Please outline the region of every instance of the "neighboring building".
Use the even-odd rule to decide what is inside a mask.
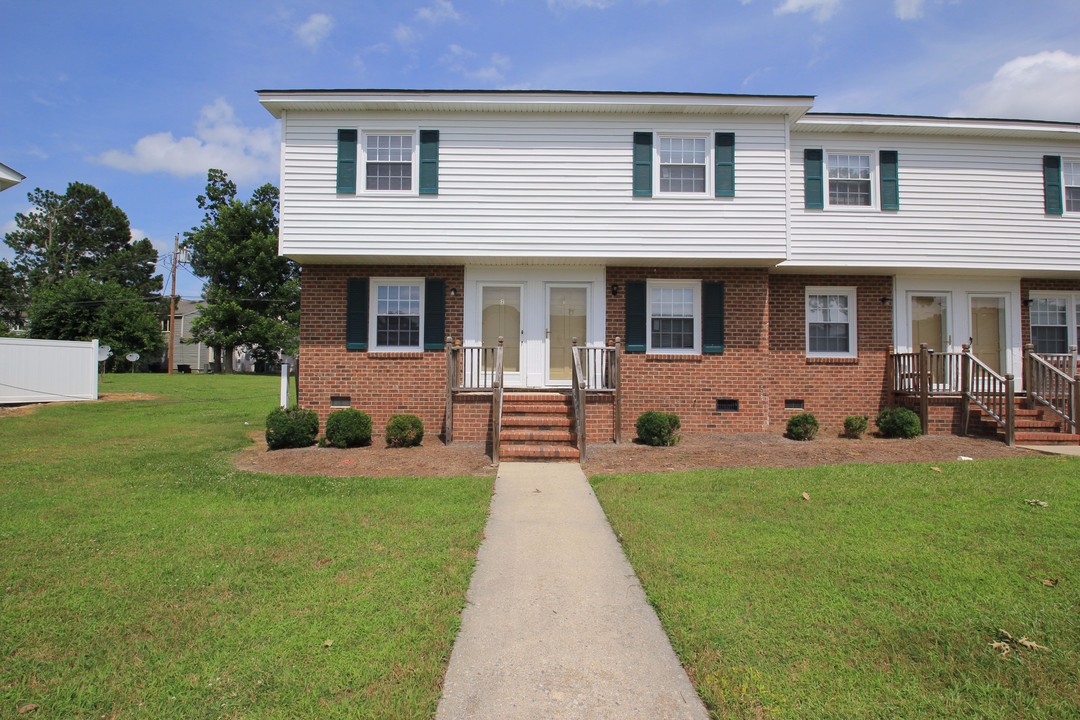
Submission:
[[[25,176],[0,162],[0,191],[6,190],[10,188],[24,180]]]
[[[280,252],[303,265],[299,402],[326,417],[332,407],[350,404],[372,414],[377,428],[394,412],[416,412],[430,428],[445,429],[449,406],[455,439],[489,439],[493,428],[491,394],[447,394],[447,336],[464,346],[492,346],[503,336],[505,386],[533,390],[570,388],[572,338],[589,347],[610,347],[621,337],[619,427],[629,437],[638,414],[650,408],[677,412],[686,431],[782,431],[791,414],[810,410],[832,430],[849,414],[873,415],[911,380],[903,365],[924,342],[947,364],[934,371],[935,392],[960,387],[947,358],[967,344],[986,367],[1022,386],[1023,346],[1032,340],[1041,353],[1067,353],[1080,332],[1080,123],[811,113],[813,97],[654,93],[493,91],[267,90],[259,93],[262,105],[282,122]],[[593,393],[587,404],[589,439],[611,439],[617,415],[612,393]],[[930,422],[936,432],[959,428],[968,409],[937,398]],[[466,389],[470,371],[486,372],[491,359],[455,350],[452,371]]]
[[[201,342],[192,342],[192,321],[200,315],[198,303],[178,298],[176,305],[175,314],[176,331],[174,337],[174,370],[178,369],[195,372],[207,371],[213,358],[211,349]],[[168,359],[168,346],[170,335],[169,320],[167,316],[162,322],[163,339],[166,347],[161,360],[162,367],[167,367]]]

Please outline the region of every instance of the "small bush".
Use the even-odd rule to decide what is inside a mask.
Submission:
[[[914,412],[906,408],[896,407],[883,409],[876,418],[876,423],[882,435],[889,438],[915,438],[922,434],[922,429],[919,416]]]
[[[423,423],[417,415],[408,414],[392,415],[387,424],[385,434],[387,445],[391,447],[411,447],[420,445],[424,435]]]
[[[792,439],[799,441],[808,441],[813,439],[816,435],[819,429],[819,424],[815,417],[812,413],[801,413],[791,417],[787,424],[787,435]]]
[[[314,411],[298,408],[281,409],[277,408],[268,415],[266,422],[266,442],[270,450],[307,447],[315,443],[319,427],[318,416]]]
[[[330,412],[325,427],[325,439],[329,445],[338,448],[349,448],[362,446],[370,444],[372,431],[372,421],[370,416],[359,410],[350,408]]]
[[[844,431],[846,436],[850,438],[859,439],[866,432],[868,425],[868,417],[864,416],[847,416],[844,421]]]
[[[678,442],[678,431],[680,427],[680,420],[676,414],[656,411],[647,411],[639,416],[636,422],[637,435],[641,442],[650,446],[672,446]]]

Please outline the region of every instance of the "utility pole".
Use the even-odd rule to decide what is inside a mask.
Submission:
[[[173,375],[174,365],[175,329],[176,295],[176,274],[179,256],[178,233],[174,240],[174,251],[172,255],[171,268],[171,282],[170,305],[168,357],[168,374]]]

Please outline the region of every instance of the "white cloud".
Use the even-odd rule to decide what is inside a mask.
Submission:
[[[614,5],[619,0],[547,0],[548,7],[553,10],[562,8],[575,10],[583,8],[598,9],[605,9]]]
[[[393,30],[393,37],[400,45],[408,45],[414,42],[417,38],[417,34],[415,30],[409,26],[404,24],[400,24]]]
[[[439,61],[449,69],[468,79],[486,83],[498,83],[504,78],[504,74],[509,68],[511,64],[508,57],[499,53],[492,53],[487,64],[476,67],[473,62],[478,57],[477,53],[466,49],[456,44],[451,44],[447,53]]]
[[[164,172],[180,177],[204,175],[209,168],[224,169],[235,181],[246,182],[262,180],[276,175],[279,163],[278,132],[274,127],[248,127],[238,121],[232,108],[225,100],[220,98],[213,103],[202,108],[194,135],[177,138],[170,132],[151,134],[138,139],[130,152],[122,150],[110,150],[88,159],[114,168],[136,173]]]
[[[910,20],[922,17],[924,10],[925,0],[895,0],[895,11],[896,17],[902,20]]]
[[[972,87],[963,93],[964,103],[954,114],[978,117],[1024,118],[1080,122],[1080,93],[1075,92],[1080,86],[1080,56],[1059,50],[1018,57],[1003,64],[989,82]]]
[[[295,30],[296,37],[305,46],[312,50],[317,50],[333,29],[335,22],[331,16],[321,13],[311,14],[311,16]]]
[[[430,6],[422,7],[416,11],[415,18],[433,24],[437,24],[448,21],[460,21],[460,15],[449,0],[434,0]]]
[[[817,22],[823,22],[831,18],[839,7],[841,0],[784,0],[781,5],[777,6],[774,12],[778,15],[801,12],[811,12]]]

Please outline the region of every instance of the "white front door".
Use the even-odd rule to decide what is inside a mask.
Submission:
[[[972,354],[996,372],[1003,375],[1010,371],[1006,353],[1007,345],[1007,296],[1003,294],[973,294],[969,296],[970,320],[970,334],[969,339]]]
[[[589,286],[585,284],[548,283],[546,287],[547,325],[545,329],[545,386],[570,386],[572,382],[572,346],[576,343],[583,346],[588,342]]]
[[[503,365],[505,386],[520,387],[523,383],[522,349],[524,344],[523,285],[509,283],[493,284],[479,283],[481,344],[486,347],[495,347],[501,337],[504,344]]]

